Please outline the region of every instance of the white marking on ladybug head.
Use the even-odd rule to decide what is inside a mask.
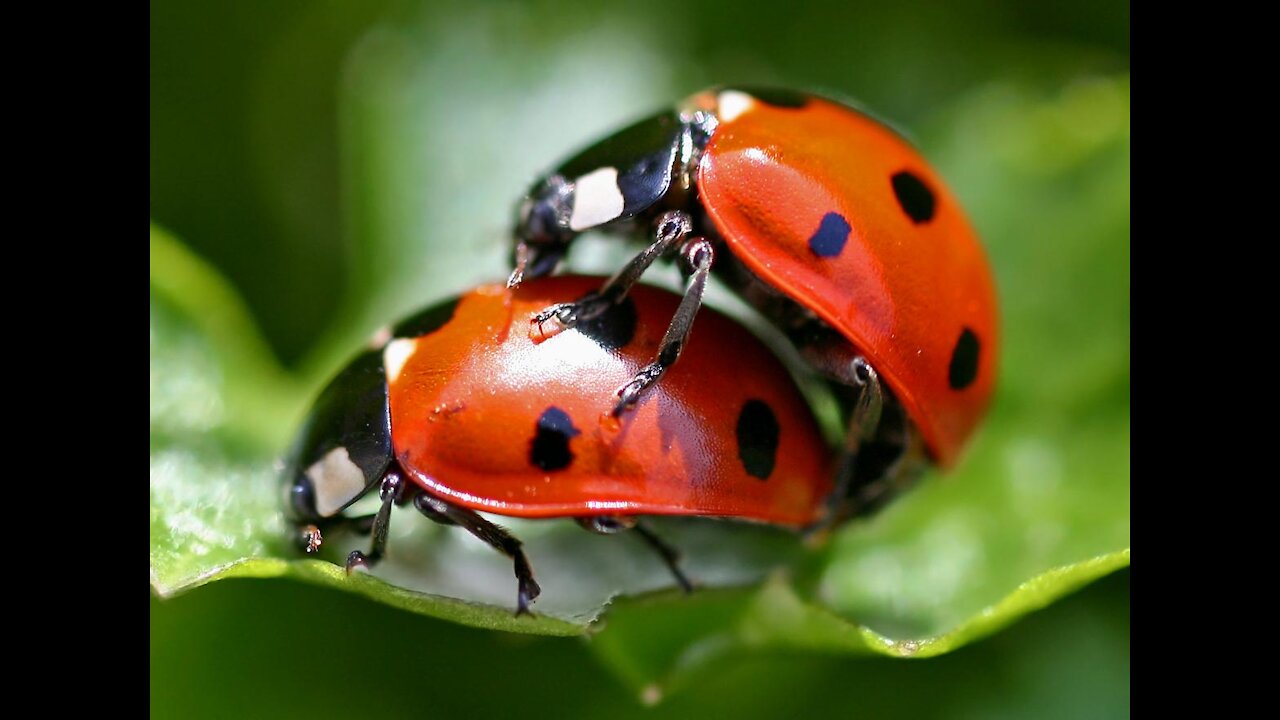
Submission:
[[[749,95],[741,91],[730,90],[719,93],[718,98],[718,117],[721,122],[730,122],[754,106],[755,100]]]
[[[383,351],[385,372],[389,383],[394,383],[397,379],[407,361],[417,351],[417,338],[399,338],[388,343]]]
[[[351,459],[346,447],[336,447],[306,469],[305,473],[313,485],[316,512],[322,517],[330,517],[338,512],[366,488],[366,480],[363,472]]]
[[[577,178],[574,183],[573,209],[569,222],[570,230],[579,231],[598,226],[618,218],[622,214],[625,204],[623,195],[617,184],[618,172],[616,168],[604,167]]]

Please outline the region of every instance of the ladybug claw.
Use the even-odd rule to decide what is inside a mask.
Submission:
[[[545,308],[531,317],[531,325],[537,327],[536,334],[532,326],[529,336],[537,342],[550,338],[583,322],[595,319],[607,310],[613,303],[598,293],[592,293],[576,301],[551,305]],[[550,331],[545,325],[551,324]]]
[[[540,325],[554,320],[568,328],[576,324],[578,319],[577,303],[573,302],[555,304],[543,309],[532,317],[532,322]]]
[[[540,587],[534,579],[520,579],[519,584],[517,602],[516,617],[523,615],[532,615],[528,605],[533,602],[541,593]]]
[[[350,553],[347,559],[345,567],[347,576],[350,576],[355,569],[359,568],[367,571],[370,567],[370,563],[367,557],[360,550],[355,550]]]
[[[619,418],[631,407],[637,402],[639,395],[639,391],[636,387],[636,381],[633,380],[618,390],[617,395],[619,398],[611,412],[611,417],[615,419]]]
[[[618,418],[637,403],[646,389],[652,385],[664,372],[666,368],[657,363],[653,363],[641,369],[629,382],[618,389],[616,393],[618,400],[613,409],[612,416]]]
[[[691,595],[694,591],[694,586],[691,581],[677,565],[678,558],[673,563],[671,567],[673,575],[677,583],[685,595]]]
[[[530,249],[526,243],[522,242],[517,245],[515,253],[516,262],[514,268],[507,281],[507,288],[514,289],[518,287],[524,280],[525,272],[529,262]]]
[[[572,328],[577,324],[579,317],[577,303],[570,302],[552,305],[535,314],[531,318],[530,337],[536,342],[548,339],[564,331]],[[551,324],[550,330],[546,327]]]

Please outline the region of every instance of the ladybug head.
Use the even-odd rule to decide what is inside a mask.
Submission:
[[[517,215],[517,237],[532,245],[543,245],[567,242],[574,234],[569,228],[569,220],[572,209],[572,188],[560,174],[552,174],[537,183],[519,207]]]
[[[667,109],[637,122],[581,150],[535,183],[518,209],[516,236],[519,243],[516,260],[519,276],[532,278],[549,273],[577,234],[633,220],[669,201],[677,173],[684,175],[698,144],[706,142],[706,132],[673,110]]]
[[[534,278],[550,274],[559,263],[576,233],[569,229],[569,218],[573,196],[572,189],[557,173],[540,181],[521,204],[517,214],[517,236],[520,242],[514,251],[512,260],[517,269],[513,277]]]
[[[363,354],[349,365],[321,392],[290,454],[282,477],[286,494],[286,510],[292,520],[302,523],[317,523],[335,516],[381,481],[393,458],[391,442],[387,387],[381,351],[371,351]]]

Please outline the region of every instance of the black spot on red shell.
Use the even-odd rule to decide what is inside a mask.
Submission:
[[[425,336],[433,333],[451,321],[458,304],[458,299],[453,299],[432,306],[413,315],[401,321],[394,326],[392,333],[394,338],[415,338]]]
[[[973,383],[978,373],[980,353],[980,342],[976,334],[967,327],[962,330],[953,350],[949,367],[949,385],[954,390],[963,390]]]
[[[564,411],[551,405],[539,416],[534,437],[530,444],[530,464],[547,471],[554,471],[569,467],[575,456],[570,449],[570,440],[582,433],[575,427],[569,415]]]
[[[767,480],[775,468],[780,429],[775,413],[764,401],[752,399],[746,402],[739,415],[736,430],[739,457],[746,473],[761,480]]]
[[[846,244],[852,228],[848,222],[841,214],[834,212],[828,212],[823,216],[817,229],[809,239],[808,243],[811,250],[817,256],[827,258],[839,256]]]
[[[916,224],[926,223],[933,219],[936,207],[936,201],[934,193],[920,177],[906,170],[893,174],[891,181],[892,187],[896,198],[904,213]]]
[[[637,325],[637,309],[629,296],[621,302],[611,306],[599,316],[580,322],[575,326],[578,331],[590,338],[606,350],[618,350],[626,346],[633,340]]]

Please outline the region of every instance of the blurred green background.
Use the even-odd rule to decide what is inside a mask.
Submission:
[[[1121,218],[1124,247],[1077,271],[1082,316],[1056,313],[1063,327],[1044,328],[1045,337],[1086,326],[1123,341],[1125,373],[1091,384],[1078,378],[1115,361],[1107,344],[1081,348],[1077,361],[1045,372],[1044,387],[1086,388],[1078,407],[1112,403],[1128,424],[1129,5],[1111,2],[910,1],[893,3],[589,2],[268,2],[152,1],[150,44],[150,216],[219,268],[244,295],[278,357],[312,381],[327,374],[371,328],[417,304],[502,275],[512,205],[533,175],[579,144],[705,85],[736,82],[818,89],[856,98],[914,134],[965,201],[992,250],[1003,294],[1020,302],[1004,309],[1009,326],[1076,299],[1038,291],[1055,258],[1022,246],[1044,212],[1044,241],[1070,243],[1115,242]],[[645,714],[634,693],[599,667],[581,641],[507,636],[452,626],[330,591],[286,583],[238,581],[218,584],[170,602],[151,601],[151,709],[153,716],[336,716],[367,712],[418,716],[519,713],[523,715]],[[665,713],[769,717],[815,711],[881,717],[1112,717],[1129,715],[1129,575],[1126,570],[988,640],[939,659],[911,662],[755,652],[705,670],[660,707]],[[1011,365],[1044,349],[1010,341]],[[1005,398],[1006,407],[1036,403],[1035,394]]]

